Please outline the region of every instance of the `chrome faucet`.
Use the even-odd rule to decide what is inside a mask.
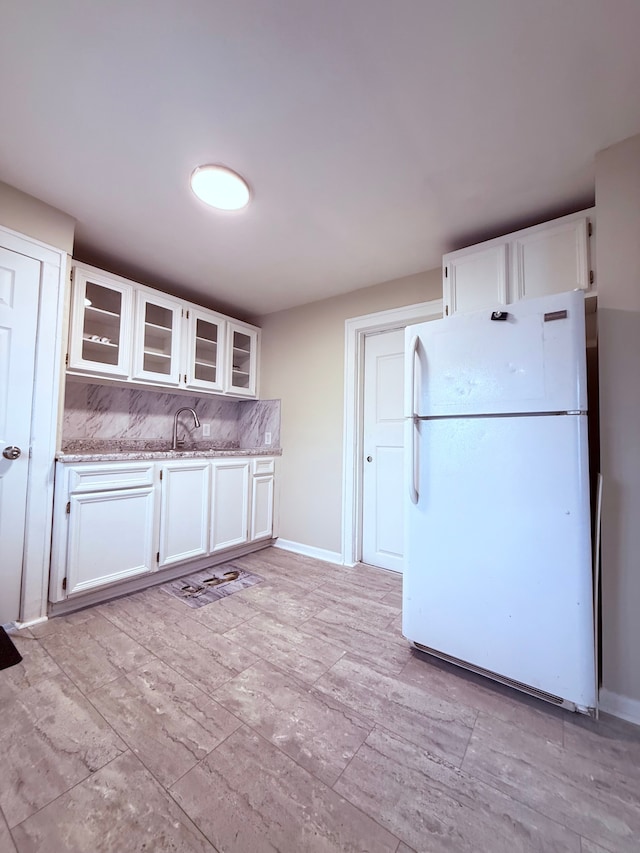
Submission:
[[[200,428],[200,422],[197,413],[193,408],[187,407],[182,407],[175,414],[174,419],[172,443],[172,450],[176,450],[180,447],[184,445],[184,438],[179,440],[177,435],[178,425],[178,417],[182,412],[187,411],[192,413],[194,420],[194,424],[196,428]]]

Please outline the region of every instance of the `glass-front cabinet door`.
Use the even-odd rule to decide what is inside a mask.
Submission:
[[[134,339],[134,367],[133,378],[168,385],[178,385],[180,380],[180,339],[182,306],[180,302],[139,290],[136,295],[136,315]]]
[[[205,389],[212,391],[222,391],[224,378],[223,364],[225,353],[225,319],[213,312],[198,309],[191,306],[188,309],[188,338],[187,347],[188,355],[186,369],[186,384],[190,387]]]
[[[226,390],[235,394],[251,397],[256,396],[256,374],[258,333],[255,328],[239,323],[229,322],[228,327],[229,336]]]
[[[133,301],[133,288],[127,284],[76,266],[73,270],[72,310],[68,367],[72,369],[118,377],[128,377],[130,372],[131,344],[131,324]]]

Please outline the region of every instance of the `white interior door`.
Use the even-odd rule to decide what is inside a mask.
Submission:
[[[41,265],[39,261],[0,247],[0,454],[0,538],[2,554],[0,561],[0,625],[19,619],[26,515],[26,509],[33,388],[40,274]],[[6,458],[19,453],[15,458]]]
[[[362,561],[368,564],[398,571],[403,571],[403,453],[404,329],[396,330],[366,336],[365,344],[363,423],[363,457],[362,552]]]

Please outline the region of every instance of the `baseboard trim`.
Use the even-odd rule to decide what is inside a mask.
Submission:
[[[344,565],[344,561],[341,553],[319,548],[288,540],[279,538],[274,541],[273,545],[278,548],[305,556],[310,557],[334,564],[340,565]]]
[[[42,616],[33,619],[22,622],[14,622],[16,630],[20,630],[24,628],[28,628],[48,621],[48,616]]]
[[[640,726],[640,700],[614,693],[602,687],[599,694],[599,706],[600,710],[627,721]]]

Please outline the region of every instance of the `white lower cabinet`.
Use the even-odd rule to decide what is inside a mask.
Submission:
[[[58,464],[56,472],[50,599],[55,602],[76,594],[155,571],[156,536],[154,466],[150,462],[96,463],[73,466]]]
[[[152,462],[58,463],[56,473],[50,600],[55,603],[74,595],[192,561],[256,540],[273,536],[274,458],[225,457],[213,459],[182,459]]]
[[[210,498],[210,464],[208,460],[180,461],[165,464],[160,468],[161,491],[159,566],[163,567],[208,554],[208,529]]]
[[[231,458],[212,462],[212,502],[210,548],[211,553],[242,544],[248,541],[249,529],[249,482],[250,460]]]
[[[270,458],[252,459],[251,519],[250,537],[251,541],[273,536],[274,493],[275,480],[274,473],[274,459]]]
[[[152,486],[138,489],[74,495],[70,497],[69,542],[67,581],[67,594],[72,594],[153,571],[155,567],[153,548],[153,517],[154,491]]]

